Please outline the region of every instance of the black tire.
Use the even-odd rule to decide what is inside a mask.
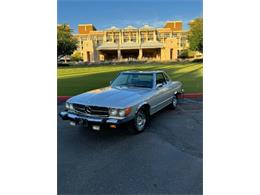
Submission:
[[[175,110],[177,106],[178,101],[176,95],[174,95],[172,99],[171,104],[169,105],[171,109]]]
[[[146,128],[149,122],[149,116],[148,112],[145,109],[141,109],[136,113],[135,117],[131,123],[130,128],[131,129],[129,129],[132,134],[137,134],[143,132]]]

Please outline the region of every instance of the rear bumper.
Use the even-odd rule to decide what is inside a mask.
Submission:
[[[102,118],[86,116],[79,115],[71,113],[64,111],[62,112],[60,112],[59,115],[63,120],[68,120],[72,121],[76,124],[86,124],[93,123],[103,125],[110,125],[114,124],[115,125],[119,125],[127,122],[131,120],[132,118],[117,119],[107,118]]]

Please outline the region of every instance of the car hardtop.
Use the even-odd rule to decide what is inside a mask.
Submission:
[[[148,71],[144,71],[133,70],[129,71],[124,71],[120,73],[126,73],[141,74],[151,74],[162,73],[166,73],[164,71],[158,70]]]

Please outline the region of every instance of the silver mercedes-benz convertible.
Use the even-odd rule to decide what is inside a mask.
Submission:
[[[63,120],[70,120],[71,125],[85,125],[97,131],[106,127],[115,128],[123,124],[127,124],[126,126],[130,128],[134,133],[142,132],[147,126],[150,116],[165,107],[168,106],[175,110],[177,103],[177,96],[183,92],[182,82],[176,81],[172,81],[164,71],[126,71],[121,73],[111,82],[109,87],[94,90],[72,97],[66,101],[66,110],[59,114]]]

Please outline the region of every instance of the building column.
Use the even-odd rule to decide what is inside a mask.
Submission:
[[[119,45],[123,44],[122,43],[122,31],[120,29],[119,34]]]
[[[121,43],[124,43],[124,32],[122,31],[121,39]]]
[[[142,49],[139,49],[139,54],[138,59],[141,60],[143,56],[143,52]]]
[[[103,41],[105,44],[106,40],[106,32],[104,32]]]
[[[141,33],[139,29],[138,32],[138,43],[141,44]]]
[[[112,32],[112,43],[114,43],[114,32]]]
[[[131,42],[131,34],[132,33],[128,32],[128,42]]]
[[[122,58],[121,54],[121,50],[119,48],[117,51],[118,56],[118,60],[121,60]]]

